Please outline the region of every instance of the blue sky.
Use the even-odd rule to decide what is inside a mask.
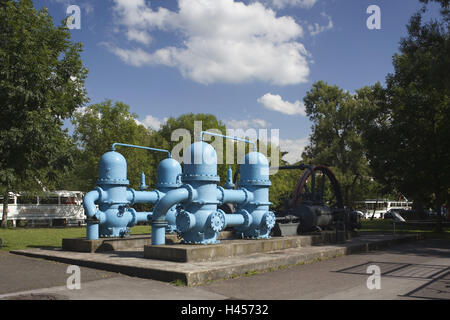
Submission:
[[[231,128],[240,129],[258,128],[279,129],[280,147],[291,153],[285,158],[291,162],[299,159],[311,129],[311,121],[304,115],[303,98],[315,81],[322,80],[352,92],[360,87],[384,81],[386,74],[392,71],[392,55],[397,52],[400,38],[406,35],[406,25],[411,15],[421,7],[418,0],[273,0],[249,1],[215,0],[43,0],[34,2],[37,8],[46,6],[57,24],[66,17],[66,10],[69,5],[78,5],[81,10],[81,28],[71,30],[72,40],[84,43],[82,59],[89,72],[86,86],[91,103],[98,103],[106,98],[127,103],[139,117],[139,122],[156,129],[168,117],[175,117],[188,112],[213,114]],[[366,11],[370,5],[377,5],[381,12],[381,29],[369,30],[365,24],[370,15]],[[437,15],[438,10],[434,5],[432,13]]]

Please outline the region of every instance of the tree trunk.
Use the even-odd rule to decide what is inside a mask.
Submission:
[[[350,202],[352,209],[354,205],[354,189],[357,181],[360,177],[359,173],[357,173],[354,178],[352,182],[350,194]]]
[[[2,228],[6,228],[7,226],[8,207],[9,196],[9,193],[10,192],[6,191],[3,196],[3,211],[1,225]]]
[[[436,198],[435,208],[437,215],[437,221],[436,228],[436,232],[441,232],[443,231],[443,227],[442,224],[443,218],[441,214],[441,208],[444,202],[442,198],[441,199],[441,194],[440,189],[436,195],[437,200]]]

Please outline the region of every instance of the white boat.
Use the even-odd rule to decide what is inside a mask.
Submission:
[[[367,199],[369,200],[359,201],[355,203],[355,208],[363,213],[364,218],[368,219],[372,217],[372,215],[377,219],[382,219],[385,213],[392,209],[396,209],[411,210],[412,208],[412,203],[406,199],[404,201],[400,200],[396,201],[397,200],[379,199]]]
[[[46,192],[40,195],[19,194],[10,193],[8,201],[8,220],[14,226],[20,226],[25,225],[30,227],[45,226],[80,226],[85,225],[86,218],[82,204],[84,194],[79,191],[64,191],[58,191]],[[3,197],[0,197],[0,216],[3,212]]]

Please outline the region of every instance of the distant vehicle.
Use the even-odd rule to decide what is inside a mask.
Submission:
[[[363,219],[361,218],[365,218],[365,216],[364,212],[360,211],[355,211],[358,217],[358,218]]]
[[[8,201],[8,221],[12,221],[12,226],[19,226],[24,225],[33,227],[36,226],[78,226],[85,225],[86,218],[82,204],[84,194],[79,191],[62,191],[45,192],[41,195],[18,194],[10,193]],[[3,211],[3,197],[0,197],[0,216]]]
[[[403,222],[407,221],[401,215],[407,213],[407,210],[401,209],[392,209],[390,210],[384,214],[384,219],[391,219],[396,221],[397,222]]]
[[[370,199],[356,202],[355,205],[356,210],[363,212],[364,218],[368,219],[372,217],[372,215],[377,219],[382,219],[389,210],[396,209],[411,210],[412,206],[412,202],[406,200],[404,201],[397,201],[385,199]]]

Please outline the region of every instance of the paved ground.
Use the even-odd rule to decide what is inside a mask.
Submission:
[[[69,265],[4,253],[0,253],[0,299],[149,299],[153,300],[164,299],[304,299],[450,299],[450,240],[423,240],[393,247],[382,251],[346,256],[305,265],[223,281],[219,281],[206,285],[195,287],[184,287],[158,281],[130,277],[119,274],[86,268],[81,268],[81,290],[67,290],[66,281],[70,275],[66,273]],[[369,290],[366,285],[369,276],[366,272],[369,265],[377,265],[381,270],[380,289]]]

